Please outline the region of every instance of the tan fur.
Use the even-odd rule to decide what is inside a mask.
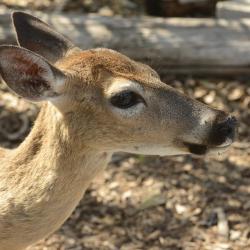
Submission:
[[[58,228],[71,213],[81,198],[89,183],[96,174],[103,169],[109,159],[109,155],[97,151],[83,145],[77,145],[74,136],[71,136],[62,119],[57,113],[51,105],[44,105],[32,131],[20,147],[7,153],[5,158],[1,158],[0,185],[0,249],[5,250],[20,249],[27,246],[44,237]]]
[[[23,249],[56,230],[69,216],[82,197],[93,178],[105,168],[113,152],[120,151],[155,154],[159,151],[164,155],[189,152],[183,143],[186,139],[205,144],[211,125],[211,121],[215,119],[217,112],[194,100],[184,96],[162,82],[156,72],[146,65],[138,63],[119,53],[108,49],[98,49],[83,51],[77,49],[58,61],[54,65],[68,77],[60,97],[55,103],[48,102],[43,104],[40,113],[30,134],[18,148],[10,151],[0,149],[0,250],[16,250]],[[112,107],[109,102],[110,93],[120,88],[125,83],[140,92],[147,104],[143,111],[135,116],[124,116]],[[205,123],[201,122],[205,113],[207,118]]]

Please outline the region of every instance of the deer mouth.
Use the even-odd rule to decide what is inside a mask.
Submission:
[[[205,145],[192,143],[184,142],[184,144],[188,149],[190,153],[198,155],[203,155],[207,153],[208,148],[209,147]]]
[[[231,145],[233,141],[232,140],[228,140],[228,141],[220,145],[216,146],[212,145],[198,144],[194,143],[184,142],[184,144],[188,149],[190,153],[197,155],[204,155],[208,153],[208,152],[217,153],[221,153],[225,151]]]

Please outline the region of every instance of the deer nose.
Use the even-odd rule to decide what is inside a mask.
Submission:
[[[223,113],[219,113],[212,128],[209,140],[209,144],[216,146],[222,145],[225,144],[231,144],[233,141],[235,137],[237,125],[237,121],[235,117],[234,116],[230,116],[226,115],[223,111]]]

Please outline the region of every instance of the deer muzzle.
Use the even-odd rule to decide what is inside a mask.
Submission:
[[[217,114],[216,118],[211,127],[207,137],[202,144],[192,143],[188,142],[184,142],[185,145],[191,153],[195,154],[200,155],[206,154],[207,152],[212,151],[218,152],[223,151],[228,147],[231,145],[235,138],[237,129],[237,121],[235,117],[227,114],[221,111],[218,111],[218,116]]]

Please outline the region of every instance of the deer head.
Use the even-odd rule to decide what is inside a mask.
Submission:
[[[236,123],[236,119],[222,111],[217,110],[184,95],[161,81],[160,77],[153,69],[146,65],[132,60],[124,55],[112,50],[102,48],[86,50],[79,49],[71,42],[42,21],[28,14],[16,11],[13,15],[13,21],[19,46],[0,46],[0,72],[7,85],[20,96],[32,101],[46,101],[55,106],[58,111],[63,116],[63,121],[79,145],[87,145],[97,150],[114,152],[119,151],[154,155],[197,154],[205,154],[212,151],[218,152],[228,147],[234,139]]]

